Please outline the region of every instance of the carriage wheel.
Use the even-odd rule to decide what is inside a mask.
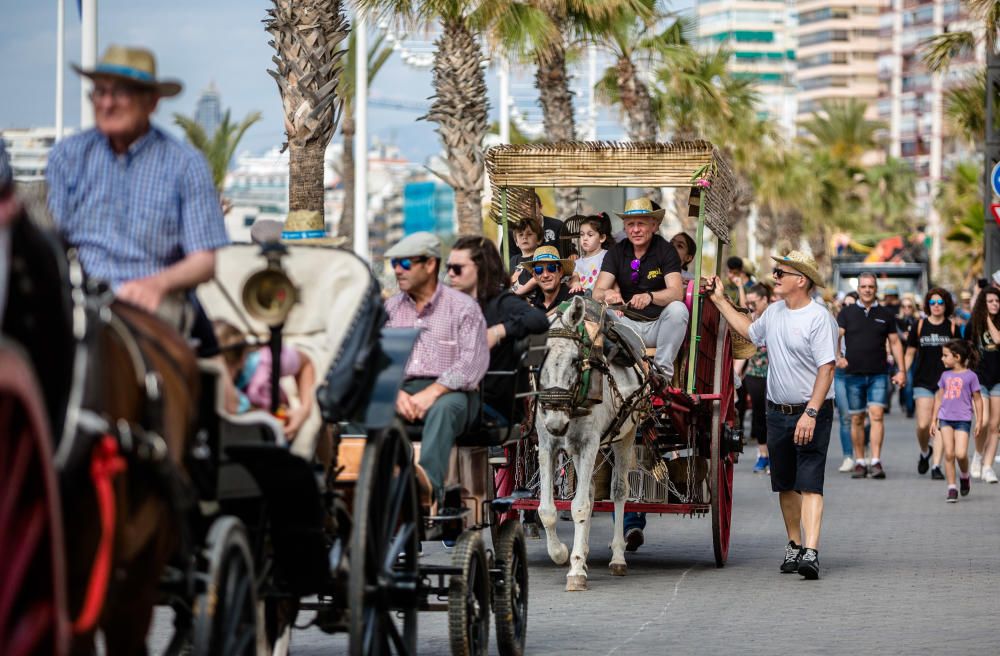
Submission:
[[[252,656],[256,653],[257,621],[256,583],[250,549],[245,528],[238,518],[225,516],[213,522],[209,531],[204,552],[208,566],[206,586],[196,599],[193,608],[193,654],[225,654]]]
[[[734,408],[735,390],[733,376],[731,340],[726,322],[721,316],[718,335],[724,338],[716,340],[714,387],[721,396],[721,400],[715,403],[713,407],[711,431],[711,469],[709,482],[710,488],[714,555],[717,567],[724,567],[729,552],[732,511],[734,465],[731,453],[723,453],[722,442],[725,427],[730,425],[734,418],[735,412]]]
[[[502,579],[496,583],[494,593],[495,606],[494,611],[497,636],[498,650],[501,656],[520,656],[524,655],[528,612],[528,579],[527,558],[524,533],[520,522],[516,519],[505,522],[500,528],[498,541],[495,545],[497,564],[501,571]]]
[[[383,431],[369,436],[355,490],[352,534],[349,556],[351,564],[348,587],[348,598],[350,613],[350,655],[367,656],[371,654],[416,654],[419,523],[412,448],[398,423]]]
[[[0,349],[0,372],[4,373],[0,384],[0,562],[0,653],[15,656],[42,653],[64,653],[69,635],[64,592],[65,576],[60,505],[52,458],[49,430],[42,409],[41,397],[29,367],[19,356],[10,351]]]
[[[453,557],[453,566],[461,570],[461,574],[452,574],[449,584],[448,608],[450,645],[453,656],[485,656],[488,652],[490,616],[490,576],[483,540],[480,531],[470,530],[461,534],[457,540]]]

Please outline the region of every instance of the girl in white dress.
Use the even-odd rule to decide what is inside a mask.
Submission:
[[[606,214],[587,216],[580,224],[579,243],[581,255],[575,262],[575,273],[579,277],[580,285],[583,291],[591,291],[601,271],[602,262],[607,251],[605,244],[610,238],[610,219]]]

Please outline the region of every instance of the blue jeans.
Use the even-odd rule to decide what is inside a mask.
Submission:
[[[851,415],[865,413],[869,406],[879,406],[884,408],[888,406],[889,383],[889,376],[883,373],[870,375],[858,374],[844,374],[847,393],[848,407]]]

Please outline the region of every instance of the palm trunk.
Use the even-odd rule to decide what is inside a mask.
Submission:
[[[292,140],[289,144],[289,212],[301,210],[319,212],[322,218],[324,211],[324,183],[323,185],[325,143],[313,139],[301,145]]]
[[[655,142],[657,134],[656,124],[653,112],[651,95],[647,86],[639,77],[638,71],[632,61],[625,57],[620,57],[617,63],[617,82],[622,105],[629,122],[628,131],[630,140],[634,142]],[[646,195],[654,202],[661,204],[663,199],[661,190],[657,188],[645,190]],[[684,194],[685,204],[688,196]],[[684,215],[679,215],[682,222]]]
[[[354,196],[355,182],[354,159],[354,146],[355,124],[352,112],[345,111],[342,121],[343,149],[342,155],[341,174],[344,192],[343,211],[338,230],[338,236],[345,237],[348,246],[353,243],[354,235]]]
[[[430,110],[424,118],[438,125],[437,131],[444,143],[448,171],[436,173],[455,191],[456,225],[458,234],[482,235],[482,201],[484,170],[482,142],[488,128],[488,106],[484,73],[480,64],[483,59],[482,50],[475,36],[462,21],[449,20],[444,23],[442,36],[437,40],[433,74],[433,85],[435,92]]]
[[[558,47],[538,57],[537,64],[535,85],[539,92],[540,103],[543,111],[543,122],[547,139],[552,142],[573,141],[576,137],[573,94],[570,88],[570,78],[566,64],[566,54],[564,46],[561,42]],[[560,187],[555,190],[558,214],[563,215],[570,214],[577,203],[580,193],[580,189]],[[559,25],[561,34],[565,34],[565,20],[552,15],[551,19]]]

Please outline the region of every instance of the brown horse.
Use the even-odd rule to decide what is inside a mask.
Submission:
[[[72,653],[93,653],[95,630],[103,629],[108,654],[142,654],[160,580],[169,559],[176,553],[185,529],[184,505],[190,490],[183,462],[196,422],[199,377],[195,355],[177,331],[145,311],[117,302],[87,313],[87,338],[82,341],[85,362],[74,361],[82,312],[78,293],[75,313],[64,254],[52,238],[23,216],[14,226],[9,297],[0,332],[19,343],[27,353],[40,381],[57,448],[73,444],[73,454],[59,473],[66,560],[66,593],[69,619],[74,624]],[[118,472],[108,477],[114,500],[100,504],[93,477],[92,453],[109,443],[118,452],[105,460]],[[101,525],[113,508],[114,522],[108,530]],[[102,553],[107,567],[96,567]],[[80,422],[81,415],[88,415],[93,421]],[[76,398],[83,413],[75,412]]]

